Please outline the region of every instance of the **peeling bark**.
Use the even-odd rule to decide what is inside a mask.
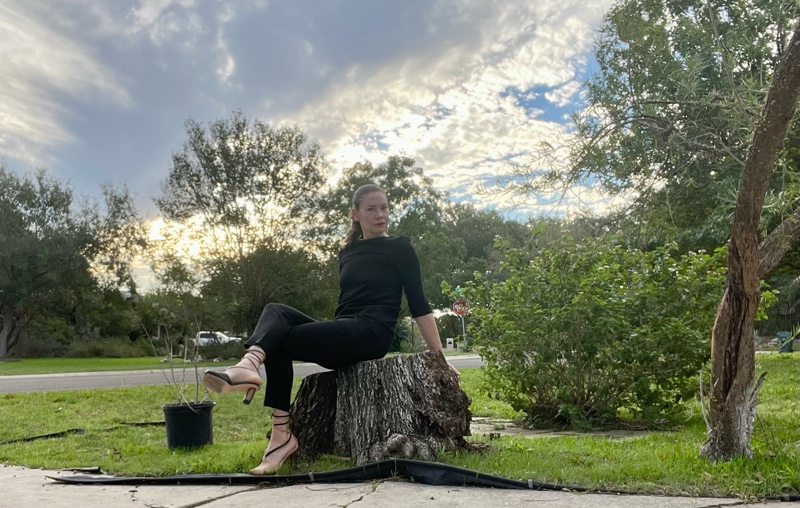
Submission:
[[[291,409],[292,431],[298,441],[299,447],[298,454],[302,459],[315,460],[319,454],[333,453],[334,426],[336,419],[337,381],[337,373],[333,371],[310,375],[303,379]]]
[[[784,141],[788,125],[794,114],[800,92],[800,24],[797,25],[784,58],[775,73],[748,152],[737,198],[728,250],[728,264],[727,287],[718,311],[712,334],[711,368],[710,427],[707,440],[700,449],[701,455],[712,460],[728,460],[741,456],[752,457],[750,441],[760,383],[753,385],[755,356],[753,340],[754,323],[760,297],[760,273],[776,263],[772,254],[780,251],[786,243],[777,234],[765,246],[764,256],[759,256],[758,229],[765,196],[768,189],[777,156]],[[791,231],[793,222],[785,227]]]

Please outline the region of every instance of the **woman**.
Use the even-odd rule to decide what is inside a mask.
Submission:
[[[275,473],[287,458],[297,451],[298,445],[289,428],[290,397],[293,378],[292,360],[313,362],[331,369],[384,357],[391,343],[401,304],[401,295],[404,290],[411,312],[430,351],[441,351],[442,347],[435,320],[423,293],[418,259],[408,237],[388,237],[389,206],[385,192],[378,185],[366,184],[355,191],[351,212],[352,224],[339,255],[340,296],[334,319],[330,321],[318,321],[290,307],[279,304],[267,304],[250,339],[246,342],[247,352],[239,363],[223,372],[206,371],[203,380],[205,386],[216,393],[245,392],[244,403],[249,404],[254,394],[262,386],[258,368],[264,363],[267,381],[264,405],[272,408],[273,422],[271,438],[260,465],[251,470],[251,474]]]

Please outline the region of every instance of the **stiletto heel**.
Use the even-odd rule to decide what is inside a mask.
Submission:
[[[295,437],[290,431],[287,440],[276,448],[269,450],[269,446],[265,451],[260,465],[250,471],[252,475],[262,475],[276,473],[288,458],[293,468],[296,464],[297,458],[296,453],[299,447]],[[284,426],[289,424],[289,417],[286,415],[286,421],[273,423],[273,427],[278,426]],[[277,460],[276,452],[284,451],[284,455]],[[276,462],[271,461],[276,460]]]
[[[261,386],[261,380],[259,369],[265,358],[265,354],[259,349],[251,349],[246,352],[243,358],[238,364],[231,367],[222,372],[208,370],[204,372],[203,383],[208,389],[216,393],[223,394],[234,392],[246,392],[242,403],[250,404],[255,393]]]

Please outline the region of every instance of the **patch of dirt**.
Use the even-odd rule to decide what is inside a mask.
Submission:
[[[563,431],[540,429],[525,429],[518,426],[512,421],[487,417],[473,417],[470,428],[473,435],[487,435],[491,437],[498,436],[517,436],[533,438],[542,437],[575,436],[615,439],[628,439],[641,437],[647,435],[650,431],[638,430],[629,430],[623,429],[588,432],[588,433],[573,431]]]

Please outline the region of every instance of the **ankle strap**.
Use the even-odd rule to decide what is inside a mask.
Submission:
[[[246,359],[252,365],[254,369],[258,370],[264,361],[266,357],[266,353],[262,353],[258,351],[249,349],[245,353],[243,359]],[[251,355],[256,358],[255,362]]]
[[[272,422],[273,427],[276,426],[284,426],[289,424],[290,422],[290,415],[283,415],[279,416],[273,416],[273,424]],[[281,421],[277,422],[274,420],[277,418],[285,419],[285,421]]]
[[[263,364],[263,362],[266,356],[266,353],[262,350],[260,351],[256,349],[250,348],[248,348],[245,352],[245,356],[249,355],[248,354],[256,356]]]

